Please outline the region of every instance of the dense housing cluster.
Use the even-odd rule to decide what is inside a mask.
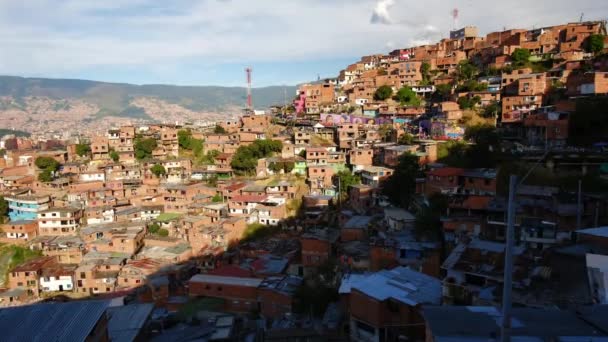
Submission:
[[[292,104],[261,111],[248,110],[237,119],[218,121],[215,125],[167,124],[125,125],[94,136],[78,136],[65,140],[43,140],[7,135],[0,140],[0,214],[2,218],[0,256],[5,277],[0,300],[0,326],[7,335],[23,340],[48,335],[86,340],[214,340],[493,341],[501,338],[501,304],[504,282],[509,175],[521,177],[514,193],[515,229],[512,275],[512,335],[526,340],[561,341],[606,338],[608,251],[608,100],[607,42],[604,22],[580,22],[530,30],[512,29],[480,36],[475,26],[457,30],[436,44],[399,49],[383,55],[366,56],[340,72],[339,77],[301,85]]]

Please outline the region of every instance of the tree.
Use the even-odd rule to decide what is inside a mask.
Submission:
[[[475,65],[474,65],[468,60],[464,60],[460,61],[457,67],[456,74],[456,79],[460,82],[471,80],[478,74],[478,71]]]
[[[531,56],[531,54],[529,50],[524,48],[516,48],[511,55],[511,60],[512,58],[513,64],[517,67],[521,67],[527,64],[528,63]]]
[[[481,91],[483,91],[487,89],[487,83],[480,83],[475,80],[468,80],[463,83],[463,84],[458,86],[456,90],[458,92]]]
[[[466,142],[460,141],[451,140],[446,142],[438,144],[437,152],[438,158],[438,162],[445,164],[452,167],[468,167],[470,163],[467,158],[467,153],[470,147]]]
[[[412,145],[414,140],[414,136],[411,134],[406,132],[399,137],[398,142],[399,144],[404,145]]]
[[[268,226],[258,223],[251,223],[253,224],[248,224],[242,236],[242,241],[250,241],[259,239],[267,237],[277,232],[280,227],[276,226]]]
[[[191,138],[189,142],[190,148],[192,151],[195,157],[200,157],[201,155],[204,151],[204,141],[200,139]]]
[[[4,198],[3,196],[0,196],[0,222],[3,222],[3,218],[7,216],[8,214],[8,203]]]
[[[161,228],[159,224],[157,223],[153,223],[149,225],[148,228],[149,233],[153,234],[157,234],[158,232]]]
[[[405,153],[400,156],[398,164],[394,171],[393,175],[386,180],[382,188],[383,192],[393,204],[405,208],[409,207],[411,201],[415,193],[416,183],[416,178],[422,176],[419,165],[419,161],[418,157],[410,153]]]
[[[378,132],[382,141],[386,141],[391,140],[393,130],[394,130],[392,125],[390,124],[383,124],[378,127]]]
[[[214,129],[214,133],[217,134],[226,134],[227,132],[222,126],[218,125],[216,125]]]
[[[494,100],[484,107],[482,112],[481,115],[486,118],[491,118],[496,117],[501,115],[501,106],[499,102],[495,100]]]
[[[38,180],[42,182],[49,182],[53,180],[53,175],[59,168],[60,164],[54,159],[50,157],[38,157],[35,161],[35,165],[43,171],[38,175]]]
[[[135,157],[140,160],[152,157],[152,153],[157,147],[157,143],[156,139],[152,138],[141,139],[136,138],[134,146],[135,153]]]
[[[348,170],[343,170],[334,175],[334,179],[338,179],[340,190],[340,196],[346,197],[348,193],[349,187],[355,185],[360,184],[361,181],[359,176],[352,173]]]
[[[306,150],[304,149],[302,150],[298,153],[298,157],[299,156],[302,158],[306,158]]]
[[[415,231],[419,238],[423,240],[440,240],[442,233],[442,227],[441,216],[446,213],[448,206],[448,200],[446,196],[440,193],[433,193],[428,200],[428,205],[424,206],[417,212],[415,220]]]
[[[0,149],[0,158],[4,157],[6,154],[6,150],[4,149]]]
[[[490,66],[486,66],[480,73],[478,76],[498,76],[501,74],[501,70],[497,69],[496,67]]]
[[[269,157],[275,152],[280,152],[282,149],[282,145],[281,141],[264,139],[266,140],[257,140],[253,142],[253,144],[246,146],[240,146],[236,152],[231,163],[232,168],[238,173],[243,174],[249,174],[256,168],[258,159]]]
[[[118,162],[120,158],[118,153],[115,151],[110,151],[109,155],[111,159],[115,162]]]
[[[169,231],[167,229],[161,228],[160,230],[159,228],[157,235],[163,237],[167,237],[169,235]]]
[[[459,104],[460,108],[464,110],[467,109],[471,109],[481,102],[481,100],[480,96],[475,96],[472,98],[470,98],[466,96],[462,97],[460,97],[457,102]]]
[[[159,177],[166,174],[166,170],[165,167],[159,164],[154,164],[150,169],[151,172],[157,177]]]
[[[291,173],[292,171],[295,167],[295,163],[291,161],[286,161],[288,162],[284,162],[284,167],[283,169],[285,173]]]
[[[39,169],[44,170],[49,170],[53,172],[57,171],[60,165],[59,162],[54,159],[50,157],[39,157],[35,160],[35,164]]]
[[[181,148],[187,149],[191,149],[190,145],[192,136],[191,132],[188,130],[179,130],[177,134],[178,136],[178,143]]]
[[[430,72],[431,66],[429,63],[425,62],[424,61],[421,65],[421,69],[420,69],[422,76],[421,86],[422,85],[426,85],[430,84]]]
[[[213,175],[213,176],[207,179],[207,185],[211,187],[217,187],[218,182],[218,178],[217,175]]]
[[[201,162],[204,164],[212,164],[214,163],[216,158],[219,156],[220,152],[216,150],[209,150],[205,155],[201,157]]]
[[[81,157],[83,157],[88,156],[91,152],[91,148],[89,144],[77,144],[75,150],[77,155]]]
[[[494,126],[489,124],[480,124],[467,127],[465,131],[464,138],[472,141],[479,145],[482,145],[496,147],[499,145],[499,136]]]
[[[500,138],[494,126],[487,124],[481,124],[467,127],[464,138],[473,142],[474,142],[474,145],[469,145],[465,152],[466,167],[473,168],[490,168],[496,166],[498,154],[500,153]]]
[[[604,48],[604,36],[600,34],[591,34],[587,39],[587,41],[585,45],[585,49],[586,51],[591,53],[596,54],[600,53]]]
[[[396,95],[392,98],[397,101],[402,105],[408,105],[417,107],[421,104],[421,100],[419,99],[417,95],[410,87],[407,86],[403,86],[405,87],[400,88]]]
[[[440,84],[435,87],[435,94],[434,92],[435,97],[442,101],[448,100],[452,92],[452,88],[453,88],[451,84]]]
[[[53,176],[52,171],[48,170],[50,169],[44,169],[38,176],[38,180],[42,182],[49,182],[53,180]]]
[[[384,101],[388,99],[393,95],[393,91],[391,86],[386,85],[382,85],[384,86],[381,86],[375,91],[374,96],[374,100],[379,101]]]
[[[268,165],[268,169],[269,169],[274,173],[279,173],[282,169],[283,171],[284,166],[282,162],[272,162]]]
[[[251,149],[247,146],[240,146],[237,150],[231,162],[232,168],[238,173],[245,174],[249,173],[255,169],[257,165],[257,157],[253,153]]]
[[[223,198],[221,194],[220,193],[216,193],[213,197],[211,202],[218,203],[223,201]]]

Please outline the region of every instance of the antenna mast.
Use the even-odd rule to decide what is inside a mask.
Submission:
[[[252,96],[251,84],[252,76],[252,71],[253,71],[251,67],[247,67],[245,70],[246,75],[247,87],[247,107],[249,111],[253,111]]]
[[[458,21],[459,12],[458,8],[454,8],[452,11],[453,25],[453,30],[455,30],[457,29]]]

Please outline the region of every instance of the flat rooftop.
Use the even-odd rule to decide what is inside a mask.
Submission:
[[[259,287],[263,280],[255,278],[245,278],[225,276],[219,276],[204,274],[199,274],[194,276],[190,280],[190,282],[195,282],[216,284],[221,285],[229,285],[249,287]]]

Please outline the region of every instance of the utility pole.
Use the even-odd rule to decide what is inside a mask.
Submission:
[[[513,253],[515,237],[514,231],[516,207],[515,206],[515,193],[517,189],[543,160],[548,157],[550,151],[548,149],[543,156],[538,160],[519,181],[517,175],[510,175],[507,215],[506,242],[505,250],[504,269],[503,296],[502,310],[503,310],[501,326],[501,341],[506,342],[510,342],[511,316],[511,310],[512,302],[511,298],[512,294]]]
[[[511,175],[510,177],[509,188],[506,237],[505,263],[504,272],[503,299],[502,306],[503,314],[501,328],[501,340],[504,342],[510,342],[511,316],[511,305],[513,261],[513,249],[515,236],[514,232],[515,206],[515,193],[517,186],[517,176]]]
[[[247,89],[247,107],[249,111],[253,111],[252,96],[252,91],[251,87],[252,79],[252,73],[253,69],[251,67],[247,67],[245,70],[246,75]]]

